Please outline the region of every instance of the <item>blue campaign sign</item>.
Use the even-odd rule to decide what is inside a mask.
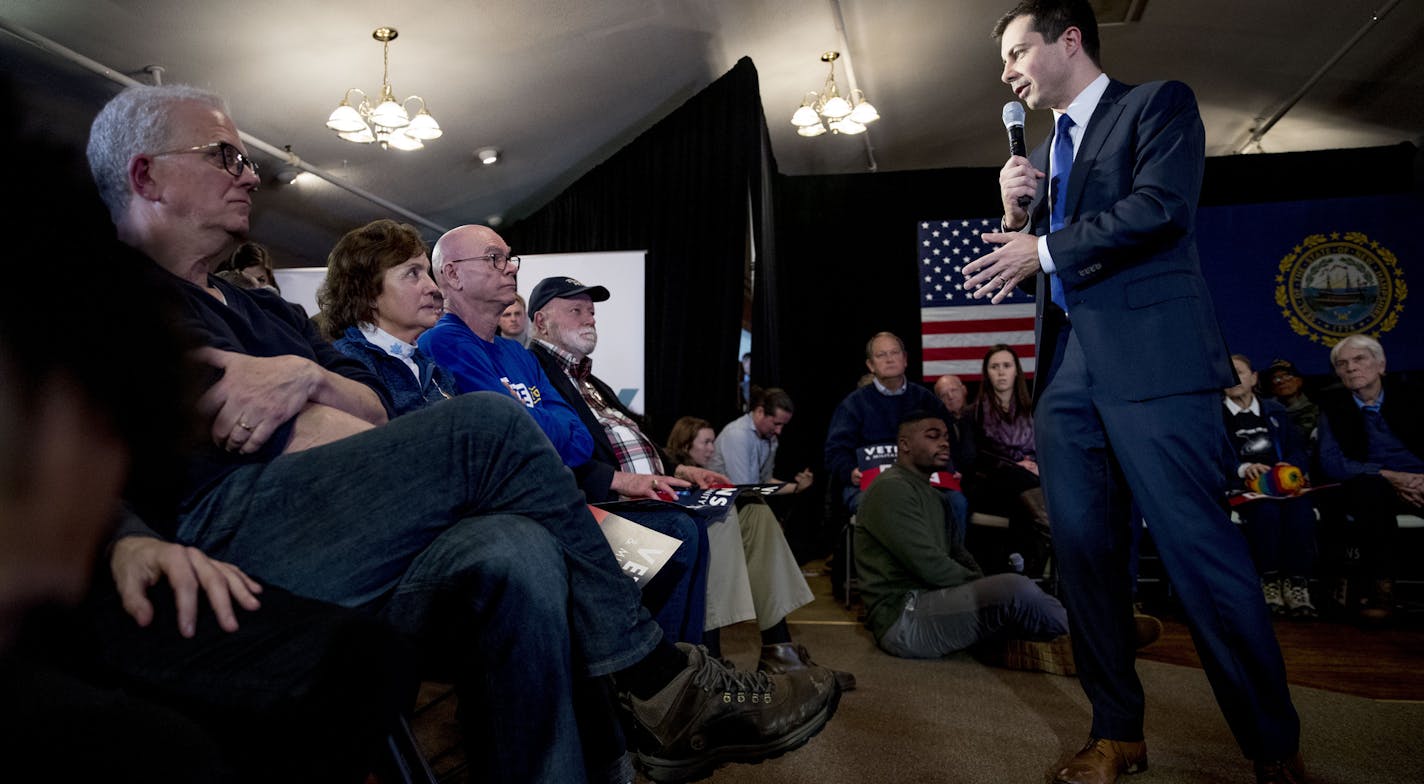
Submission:
[[[1346,335],[1361,331],[1382,341],[1391,370],[1424,370],[1424,306],[1409,297],[1409,282],[1424,282],[1424,243],[1420,231],[1424,200],[1412,193],[1383,196],[1211,207],[1198,210],[1197,242],[1204,274],[1211,289],[1221,326],[1231,351],[1249,356],[1258,370],[1277,358],[1292,360],[1305,374],[1329,374],[1328,349]]]

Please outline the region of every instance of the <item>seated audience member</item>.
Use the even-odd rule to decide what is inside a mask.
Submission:
[[[772,476],[780,433],[794,414],[793,403],[785,391],[778,388],[763,391],[753,387],[751,409],[741,417],[728,424],[716,438],[713,458],[707,467],[730,478],[734,484],[782,484],[777,493],[799,493],[809,489],[815,479],[809,468],[799,471],[791,482],[777,479]]]
[[[516,294],[514,303],[505,308],[500,315],[497,335],[509,338],[518,342],[527,349],[531,338],[527,310],[527,304],[522,295]]]
[[[806,666],[812,660],[804,645],[793,644],[785,618],[792,610],[810,603],[814,597],[786,540],[780,524],[769,505],[756,496],[750,503],[742,503],[707,528],[712,559],[709,567],[707,632],[703,641],[714,655],[721,656],[719,631],[722,626],[756,618],[763,643],[758,667],[773,672]],[[710,422],[695,417],[683,417],[674,424],[669,436],[666,453],[675,464],[706,467],[715,462],[717,450],[727,445],[721,437],[715,438]],[[760,417],[761,428],[774,419],[789,420],[790,402],[780,390],[770,390],[748,416]],[[764,483],[755,467],[751,473],[728,473],[735,484]],[[836,672],[842,691],[855,688],[855,676],[846,672]],[[762,405],[771,405],[778,414],[766,416]],[[784,420],[774,427],[779,432]]]
[[[345,234],[329,254],[326,280],[317,296],[338,337],[333,346],[360,362],[379,377],[393,401],[396,417],[451,398],[455,387],[454,379],[416,347],[415,339],[439,319],[441,307],[423,241],[415,227],[382,218]],[[574,702],[590,782],[625,782],[633,775],[630,765],[624,762],[626,741],[618,726],[607,691],[595,682],[575,681]]]
[[[1362,619],[1375,622],[1388,620],[1393,614],[1393,581],[1398,567],[1398,513],[1424,514],[1424,398],[1417,390],[1385,374],[1386,358],[1381,344],[1373,338],[1358,334],[1341,339],[1331,350],[1329,359],[1344,388],[1330,390],[1322,396],[1317,431],[1320,463],[1326,481],[1343,483],[1344,502],[1361,552],[1361,570],[1372,583],[1369,594],[1356,603]]]
[[[489,227],[469,225],[450,230],[436,242],[433,259],[435,273],[445,293],[446,314],[418,340],[420,347],[438,363],[451,371],[463,391],[487,390],[515,397],[534,418],[577,479],[588,503],[609,503],[623,497],[659,499],[690,482],[660,475],[661,469],[651,464],[639,447],[657,448],[629,429],[625,434],[632,445],[615,456],[612,443],[563,373],[548,374],[535,355],[512,340],[495,335],[502,311],[515,301],[519,262],[502,238]],[[706,530],[681,509],[659,503],[648,508],[620,506],[618,514],[683,542],[663,569],[642,591],[643,602],[655,609],[654,619],[672,641],[700,644],[705,621],[707,545]]]
[[[334,348],[361,363],[379,379],[390,396],[395,417],[458,394],[456,380],[416,346],[416,339],[440,318],[442,307],[423,241],[415,227],[382,218],[345,234],[328,255],[327,276],[317,297]]]
[[[951,463],[965,478],[972,475],[977,458],[971,408],[968,402],[968,391],[961,379],[957,375],[947,374],[941,376],[934,385],[934,392],[944,405],[949,415],[946,422],[950,429]]]
[[[208,272],[247,231],[250,195],[259,180],[221,97],[188,86],[131,86],[108,103],[94,121],[89,142],[90,167],[122,240],[147,255],[182,304],[182,326],[201,347],[194,355],[215,369],[200,403],[212,440],[185,459],[176,523],[162,532],[239,567],[253,577],[310,597],[379,612],[419,642],[424,652],[482,695],[462,717],[485,748],[482,772],[499,781],[577,781],[585,774],[569,697],[575,665],[585,677],[613,675],[624,696],[640,759],[654,780],[695,778],[728,761],[754,761],[798,747],[828,720],[840,697],[833,676],[816,669],[780,675],[734,672],[691,646],[674,647],[639,604],[637,587],[622,574],[573,481],[530,417],[506,395],[471,394],[383,425],[389,411],[374,375],[332,348],[272,292],[235,289]],[[782,699],[757,703],[734,699],[749,692],[782,694]]]
[[[11,253],[68,265],[102,263],[107,275],[75,274],[65,284],[66,317],[55,320],[49,300],[35,295],[53,285],[53,271],[43,265],[17,264],[0,290],[0,541],[0,747],[7,781],[202,782],[231,781],[360,782],[373,771],[385,737],[414,698],[415,683],[395,634],[357,613],[261,588],[234,567],[152,537],[119,502],[121,489],[162,491],[192,403],[170,308],[153,286],[150,263],[120,243],[73,156],[28,139],[12,168],[33,190],[3,215]],[[90,570],[116,516],[123,521],[111,545],[110,570]],[[115,329],[143,351],[113,351]],[[88,600],[77,614],[57,607],[78,601],[93,577]],[[0,135],[14,148],[9,125]]]
[[[1313,570],[1316,549],[1314,509],[1308,497],[1257,500],[1237,506],[1261,582],[1265,601],[1273,614],[1305,619],[1317,617],[1307,586]],[[1257,377],[1247,356],[1231,355],[1240,383],[1225,390],[1223,413],[1227,430],[1237,462],[1238,489],[1283,463],[1304,470],[1309,463],[1305,445],[1281,404],[1254,396]]]
[[[942,417],[912,411],[899,427],[897,462],[877,477],[864,494],[859,509],[860,530],[855,538],[855,557],[867,610],[866,623],[881,648],[892,655],[908,658],[935,658],[985,642],[1011,666],[1068,674],[1074,673],[1066,612],[1061,604],[1024,575],[1009,573],[985,577],[968,551],[948,538],[943,501],[928,480],[931,474],[944,469],[949,459],[948,429]]]
[[[1261,393],[1272,397],[1283,407],[1305,442],[1309,443],[1314,436],[1320,409],[1303,391],[1304,380],[1290,360],[1276,359],[1261,375]]]
[[[276,280],[270,255],[265,247],[255,242],[244,242],[224,261],[218,265],[215,273],[236,272],[247,280],[251,284],[242,288],[266,288],[281,294]]]
[[[1050,522],[1038,473],[1031,399],[1017,353],[1008,345],[998,344],[985,353],[982,365],[982,382],[973,405],[976,439],[976,459],[974,477],[966,488],[974,507],[1010,518],[1011,537],[1024,559],[1024,573],[1031,577],[1041,577],[1050,551]]]
[[[893,333],[881,332],[871,338],[865,346],[865,363],[870,373],[870,383],[857,388],[838,405],[830,421],[825,448],[825,465],[833,493],[837,494],[850,513],[856,513],[861,495],[858,452],[862,447],[896,443],[898,422],[911,411],[928,411],[946,420],[948,412],[930,390],[909,382],[906,376],[907,360],[903,342]],[[955,541],[962,544],[968,515],[968,504],[962,493],[952,490],[943,490]]]

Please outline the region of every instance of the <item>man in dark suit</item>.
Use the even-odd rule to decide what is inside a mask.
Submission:
[[[1290,700],[1281,656],[1245,543],[1219,504],[1225,487],[1219,390],[1236,382],[1198,263],[1192,231],[1204,165],[1204,132],[1193,93],[1180,82],[1156,82],[1133,87],[1109,79],[1099,66],[1097,20],[1084,0],[1027,0],[1001,19],[995,28],[1004,64],[1002,79],[1031,108],[1053,108],[1056,133],[1028,158],[1011,157],[1000,173],[1004,233],[982,235],[1000,247],[964,267],[966,289],[999,302],[1013,287],[1034,275],[1039,300],[1036,439],[1080,678],[1093,707],[1092,738],[1053,778],[1059,782],[1108,782],[1146,767],[1143,690],[1134,670],[1129,513],[1132,500],[1140,506],[1192,627],[1203,665],[1231,729],[1262,782],[1300,782],[1299,721]]]

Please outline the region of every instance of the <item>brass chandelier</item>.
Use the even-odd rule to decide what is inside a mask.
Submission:
[[[806,94],[801,105],[793,114],[790,122],[796,126],[799,135],[810,137],[818,136],[828,132],[852,135],[865,132],[867,124],[880,118],[878,112],[859,89],[853,89],[848,97],[841,96],[835,81],[835,62],[840,56],[839,52],[827,51],[819,58],[830,67],[821,92],[810,91]]]
[[[421,149],[425,142],[440,137],[443,133],[438,123],[427,110],[424,99],[415,94],[397,102],[389,80],[389,42],[398,37],[398,31],[390,27],[378,27],[371,36],[383,44],[383,75],[380,93],[373,105],[368,95],[357,88],[349,88],[337,108],[330,115],[325,125],[345,140],[359,144],[379,143],[384,150],[391,147],[407,151]],[[406,107],[412,101],[419,101],[419,111],[412,118]],[[351,100],[353,94],[360,94],[360,102],[353,106]]]

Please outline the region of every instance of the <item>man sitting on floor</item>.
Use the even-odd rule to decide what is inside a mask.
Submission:
[[[897,462],[878,476],[861,499],[854,551],[867,610],[866,624],[883,650],[898,657],[935,658],[982,643],[993,645],[992,655],[1001,655],[1006,666],[1066,674],[1074,673],[1066,612],[1062,604],[1021,574],[1007,573],[985,577],[969,552],[949,538],[941,494],[930,485],[930,475],[949,464],[948,428],[940,416],[912,411],[899,425]]]

